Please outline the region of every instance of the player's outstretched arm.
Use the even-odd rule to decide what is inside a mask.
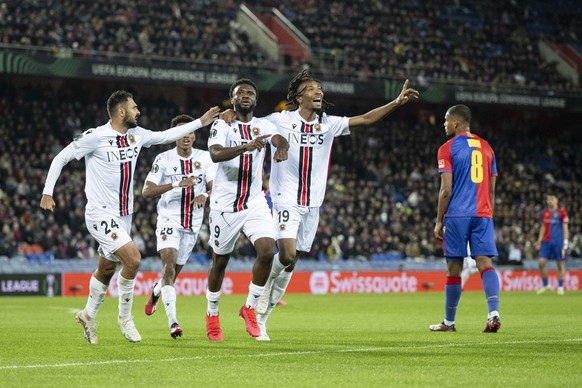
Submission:
[[[351,117],[349,120],[349,127],[352,129],[357,127],[373,125],[384,119],[386,117],[399,107],[407,103],[411,99],[415,99],[419,97],[419,93],[417,90],[408,87],[409,80],[407,79],[404,83],[401,91],[398,97],[392,101],[380,107],[378,107],[362,115]]]
[[[192,132],[204,127],[210,124],[217,119],[220,112],[220,108],[216,106],[211,108],[200,118],[188,123],[157,132],[155,131],[150,131],[149,139],[143,146],[147,146],[159,144],[165,144],[176,141]]]

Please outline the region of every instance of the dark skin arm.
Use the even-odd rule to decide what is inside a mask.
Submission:
[[[271,142],[277,149],[274,154],[273,159],[276,163],[287,160],[288,155],[287,153],[289,148],[289,144],[287,140],[282,136],[277,134],[272,137]]]
[[[209,147],[209,150],[212,161],[216,163],[233,159],[238,156],[248,151],[260,150],[264,148],[266,144],[265,139],[270,138],[271,134],[259,136],[248,143],[233,147],[224,147],[220,145],[216,144]],[[285,138],[282,140],[286,142]],[[278,135],[274,135],[277,136],[282,137]],[[287,146],[288,149],[288,143]]]
[[[145,198],[152,198],[157,197],[173,189],[172,183],[158,185],[150,181],[146,181],[142,190],[142,196]],[[185,187],[193,187],[197,178],[195,177],[189,177],[178,182],[178,187],[182,188]]]
[[[434,237],[440,240],[444,239],[443,238],[443,224],[444,216],[447,212],[451,197],[452,193],[452,173],[444,172],[446,173],[441,173],[441,185],[439,193],[437,217],[434,229]]]
[[[352,117],[349,120],[349,126],[351,130],[358,127],[363,127],[375,124],[382,120],[399,107],[407,103],[411,98],[415,99],[419,97],[419,93],[416,89],[408,88],[408,80],[406,80],[398,97],[394,100],[380,107],[378,107],[364,114]]]

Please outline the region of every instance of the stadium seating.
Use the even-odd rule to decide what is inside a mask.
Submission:
[[[417,82],[479,83],[518,90],[522,87],[553,93],[581,92],[543,61],[535,47],[542,40],[549,39],[580,48],[580,9],[573,0],[492,2],[461,3],[455,2],[336,1],[252,0],[247,3],[258,13],[275,5],[310,39],[314,52],[313,73],[353,80],[379,80],[386,77],[418,76]],[[310,257],[331,261],[341,259],[398,262],[401,258],[439,259],[443,251],[432,235],[439,180],[434,164],[437,147],[443,142],[441,118],[446,107],[428,106],[392,117],[376,127],[335,141],[326,200],[321,210],[321,222]],[[43,251],[28,255],[30,263],[64,262],[72,257],[82,261],[95,256],[95,243],[84,227],[83,162],[72,162],[63,170],[56,193],[57,209],[53,215],[43,214],[38,206],[46,172],[54,155],[82,130],[107,121],[104,103],[112,85],[62,80],[55,82],[13,80],[1,75],[0,86],[0,257],[26,260],[25,245],[39,244]],[[101,60],[104,52],[137,62],[164,59],[258,67],[271,71],[274,65],[264,58],[234,21],[237,10],[230,1],[216,8],[210,0],[174,2],[171,6],[140,0],[129,7],[121,3],[110,7],[102,0],[89,3],[80,1],[60,2],[7,2],[0,11],[0,43],[25,49],[73,50],[89,59]],[[500,258],[506,257],[511,242],[520,248],[526,260],[537,254],[530,243],[537,238],[537,218],[545,192],[554,191],[571,216],[571,256],[582,257],[582,155],[571,148],[573,144],[582,144],[578,118],[555,111],[532,112],[481,106],[476,113],[474,130],[489,139],[495,149],[500,170],[495,215]],[[154,87],[139,96],[142,127],[164,129],[176,113],[202,114],[194,91],[180,103],[173,100]],[[152,159],[162,148],[145,149],[136,171],[135,192],[134,237],[143,241],[143,257],[155,257],[155,201],[147,201],[138,196]],[[381,101],[350,100],[338,101],[331,113],[342,115],[360,114]],[[207,265],[208,242],[201,238],[191,259],[194,265]],[[244,259],[253,253],[248,241],[242,238],[235,255]],[[204,147],[205,137],[201,136],[197,144]]]

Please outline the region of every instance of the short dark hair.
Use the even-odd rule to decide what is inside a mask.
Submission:
[[[110,119],[112,117],[112,113],[117,106],[122,103],[127,102],[130,98],[134,98],[132,94],[126,91],[122,90],[118,90],[114,92],[113,92],[107,101],[107,108]]]
[[[231,86],[229,92],[229,97],[231,98],[233,97],[234,89],[238,86],[243,84],[252,86],[254,88],[256,95],[257,101],[258,99],[259,93],[258,89],[256,85],[252,80],[245,78],[241,78],[234,82]]]
[[[448,111],[449,115],[454,116],[456,116],[469,123],[471,122],[472,117],[470,109],[466,105],[458,104],[459,105],[452,106]]]
[[[194,121],[194,118],[190,116],[185,114],[182,114],[175,117],[171,120],[171,127],[175,127],[181,124],[189,123],[190,122]]]

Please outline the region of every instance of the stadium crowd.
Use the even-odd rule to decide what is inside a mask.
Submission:
[[[539,53],[539,43],[545,40],[567,42],[578,41],[582,36],[579,20],[582,12],[573,0],[561,0],[558,4],[541,1],[515,0],[507,2],[446,0],[432,1],[391,1],[285,0],[279,1],[260,0],[251,2],[258,7],[276,7],[310,40],[311,46],[322,65],[321,74],[330,73],[355,80],[381,79],[388,77],[405,77],[416,73],[418,83],[428,85],[432,81],[455,83],[481,82],[498,87],[509,86],[514,90],[522,86],[548,93],[574,92],[576,86],[559,75],[556,69],[557,62],[547,63]]]
[[[418,1],[399,2],[393,1],[281,0],[249,0],[248,4],[258,13],[275,6],[309,39],[315,55],[310,64],[315,73],[340,76],[344,79],[362,80],[405,77],[415,73],[419,86],[427,86],[433,81],[453,83],[479,82],[499,88],[527,88],[548,94],[571,93],[576,91],[575,85],[558,74],[556,62],[548,63],[540,56],[539,43],[547,39],[563,41],[579,40],[581,11],[572,0],[561,0],[556,4],[542,1],[514,0],[507,2],[465,2],[460,0]],[[2,3],[0,7],[0,43],[6,44],[50,48],[57,55],[64,55],[72,49],[82,53],[87,59],[101,60],[124,55],[130,59],[151,60],[182,60],[192,65],[208,63],[230,66],[275,69],[283,63],[274,63],[252,44],[246,31],[236,20],[238,5],[233,1],[190,0],[186,1],[162,1],[140,0],[130,3],[112,3],[101,0],[90,2],[75,0],[51,0],[46,2],[34,1]]]
[[[181,60],[190,63],[218,63],[240,67],[272,67],[272,63],[250,43],[248,33],[235,21],[238,8],[233,2],[226,2],[220,7],[210,0],[164,1],[139,0],[131,3],[122,2],[114,3],[102,0],[89,2],[77,0],[51,0],[45,1],[7,2],[0,5],[0,43],[48,48],[58,56],[67,55],[74,51],[81,52],[86,59],[101,60],[124,56],[129,59],[152,60]]]
[[[376,127],[356,131],[350,136],[338,138],[334,146],[327,197],[322,208],[318,236],[309,256],[322,260],[349,258],[367,260],[388,255],[395,257],[441,258],[443,252],[432,236],[439,182],[436,165],[436,150],[445,141],[442,125],[444,109],[423,106],[422,110],[395,115]],[[48,252],[56,258],[92,258],[95,254],[94,243],[84,226],[84,161],[73,162],[64,169],[55,191],[56,209],[54,214],[43,213],[38,206],[46,172],[54,155],[81,131],[108,121],[104,103],[107,94],[105,90],[87,91],[81,83],[67,82],[60,86],[2,83],[0,100],[0,256],[10,257],[38,252]],[[497,153],[499,175],[495,214],[499,260],[516,262],[537,257],[533,245],[539,230],[539,216],[547,192],[554,192],[571,217],[571,257],[582,257],[582,158],[570,145],[582,143],[582,134],[560,117],[561,112],[542,112],[497,111],[476,109],[473,131],[488,138]],[[163,148],[153,147],[144,151],[135,174],[135,206],[133,236],[145,257],[157,257],[154,234],[157,201],[142,199],[140,190],[153,158]],[[203,101],[191,101],[185,107],[152,94],[136,94],[141,113],[140,126],[158,130],[167,128],[172,117],[180,113],[188,113],[197,118],[205,106]],[[344,115],[365,110],[357,104],[339,102],[330,113]],[[241,258],[253,258],[252,246],[241,238],[234,256]],[[207,252],[208,228],[203,226],[196,252]],[[205,148],[207,129],[198,133],[197,146]]]

